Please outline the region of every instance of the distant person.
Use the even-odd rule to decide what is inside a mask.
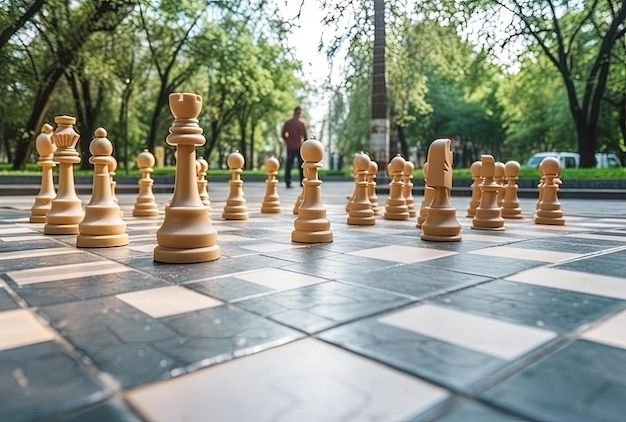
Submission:
[[[305,123],[301,118],[302,110],[299,106],[294,109],[293,117],[285,122],[282,129],[281,134],[286,146],[287,152],[285,167],[285,183],[287,188],[291,188],[291,172],[294,160],[297,158],[299,166],[300,184],[302,186],[303,175],[303,171],[302,167],[303,161],[300,155],[300,146],[307,138],[307,132]]]

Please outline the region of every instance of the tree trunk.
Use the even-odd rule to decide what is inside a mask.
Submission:
[[[146,148],[150,150],[150,151],[154,151],[156,143],[156,139],[161,119],[160,119],[163,109],[168,103],[169,94],[165,86],[161,85],[151,120],[150,127],[147,140]]]
[[[379,175],[386,180],[386,165],[389,158],[389,109],[387,85],[386,58],[385,7],[384,0],[374,0],[374,37],[373,60],[372,89],[371,102],[370,153],[379,166]]]
[[[30,154],[33,143],[33,141],[41,128],[44,117],[48,109],[52,93],[59,79],[63,76],[64,68],[55,65],[48,73],[44,83],[40,86],[36,95],[32,110],[25,127],[18,134],[17,142],[13,164],[13,170],[23,170]]]
[[[406,138],[404,127],[397,125],[397,130],[398,140],[400,144],[401,154],[410,161],[410,156],[409,149]]]

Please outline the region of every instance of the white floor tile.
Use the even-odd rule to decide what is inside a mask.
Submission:
[[[241,248],[257,252],[264,253],[275,252],[287,250],[307,247],[307,245],[295,245],[291,244],[271,243],[259,243],[261,244],[246,245],[242,245]]]
[[[500,257],[515,259],[520,259],[544,262],[555,263],[580,257],[581,254],[568,253],[544,250],[540,250],[512,247],[514,246],[497,246],[493,247],[476,250],[467,253],[487,256]]]
[[[428,409],[447,397],[448,393],[437,387],[359,356],[313,339],[306,339],[229,362],[168,381],[137,389],[127,394],[130,403],[148,420],[198,422],[271,421],[370,421],[400,421]]]
[[[454,252],[444,251],[435,249],[394,245],[381,247],[351,252],[348,254],[364,257],[403,263],[413,263],[426,261],[440,258],[457,254]]]
[[[577,292],[626,300],[626,284],[622,278],[613,277],[581,272],[557,269],[553,268],[536,268],[520,272],[506,278],[507,280]]]
[[[132,271],[131,268],[114,262],[106,261],[100,262],[90,262],[78,264],[44,267],[10,272],[6,274],[16,283],[21,286],[31,284],[71,279],[92,276]]]
[[[44,325],[28,310],[22,309],[0,312],[0,351],[21,347],[46,341],[53,340],[55,336],[53,331],[48,327]]]
[[[248,272],[235,275],[236,278],[264,286],[278,291],[282,291],[299,288],[327,281],[326,279],[275,268],[269,268],[256,271]]]
[[[0,253],[0,261],[4,260],[8,260],[28,258],[44,257],[51,256],[74,253],[84,253],[78,249],[67,247],[61,247],[57,248],[39,249],[24,250],[20,251],[4,252]]]
[[[380,318],[379,322],[387,324],[473,350],[506,360],[513,360],[555,337],[555,333],[546,330],[514,324],[446,308],[429,305],[421,305]]]
[[[624,349],[626,349],[626,310],[624,310],[586,331],[581,336],[581,338],[592,341]]]
[[[170,286],[166,287],[145,290],[117,295],[115,297],[119,299],[154,318],[159,318],[186,313],[218,306],[223,303],[218,300],[214,299],[186,288],[178,286]]]

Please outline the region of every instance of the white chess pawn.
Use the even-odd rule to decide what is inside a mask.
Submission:
[[[280,199],[277,192],[278,180],[276,178],[280,164],[276,157],[272,156],[265,161],[265,169],[267,173],[265,197],[264,195],[261,207],[261,213],[281,213],[280,203]]]
[[[235,151],[228,156],[227,163],[231,174],[231,178],[229,181],[229,192],[223,212],[222,217],[225,220],[244,220],[248,219],[248,210],[243,190],[243,182],[241,179],[242,169],[245,163],[243,155],[237,151]]]
[[[35,198],[35,202],[31,209],[30,223],[45,223],[47,214],[51,207],[51,201],[55,198],[56,194],[54,189],[52,168],[57,165],[53,160],[53,155],[57,148],[55,144],[52,142],[51,135],[53,132],[53,127],[48,124],[44,124],[40,134],[36,139],[36,147],[39,157],[37,164],[42,169],[41,186],[39,193]]]
[[[367,174],[371,160],[365,153],[356,154],[353,161],[353,165],[355,173],[356,181],[354,191],[350,203],[347,220],[347,224],[352,225],[371,225],[375,224],[375,216],[368,195],[368,189]]]
[[[122,246],[129,244],[129,239],[126,233],[126,225],[120,215],[120,209],[113,196],[111,185],[110,169],[114,167],[115,158],[111,156],[113,149],[111,142],[107,138],[107,131],[102,128],[96,128],[94,137],[90,144],[90,151],[92,155],[88,161],[94,165],[94,174],[91,200],[85,208],[84,218],[79,225],[79,234],[77,238],[76,246],[93,248]]]
[[[403,186],[402,178],[404,170],[405,159],[399,154],[392,159],[388,165],[388,173],[391,179],[389,186],[389,195],[385,204],[384,218],[391,220],[405,220],[409,219],[409,213],[405,198],[404,197],[402,192]]]
[[[154,217],[158,216],[158,208],[152,188],[154,183],[150,175],[153,171],[153,167],[155,164],[155,158],[149,150],[146,149],[137,156],[137,165],[140,171],[140,178],[138,182],[139,188],[139,192],[135,202],[132,215],[138,217]]]

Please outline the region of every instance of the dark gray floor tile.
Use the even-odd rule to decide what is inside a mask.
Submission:
[[[326,282],[294,290],[287,291],[238,302],[237,306],[308,333],[316,332],[333,326],[404,305],[410,303],[410,299],[383,292],[366,289],[335,282]]]
[[[260,317],[240,310],[224,306],[157,319],[151,317],[113,297],[109,297],[44,307],[41,311],[50,318],[53,325],[100,368],[116,377],[124,387],[131,387],[171,376],[186,371],[188,366],[200,365],[204,366],[229,359],[238,355],[258,351],[299,338],[301,334]]]
[[[573,271],[577,271],[615,277],[624,278],[626,273],[624,263],[626,260],[626,249],[617,252],[591,257],[557,265],[556,268]]]
[[[131,410],[119,399],[112,399],[110,400],[96,405],[81,409],[76,412],[58,417],[58,420],[64,422],[140,422],[143,420]]]
[[[537,267],[543,265],[543,262],[498,257],[474,254],[470,255],[466,254],[457,254],[424,262],[425,265],[462,272],[496,278],[504,277],[525,270]]]
[[[16,422],[36,420],[48,420],[49,415],[70,411],[102,400],[108,396],[107,391],[75,360],[69,356],[54,342],[46,342],[0,352],[0,420]]]
[[[19,306],[13,299],[5,289],[0,287],[0,312],[19,308]]]
[[[500,280],[495,280],[432,299],[435,302],[461,310],[492,317],[496,319],[545,329],[562,333],[567,333],[575,330],[583,325],[597,320],[619,308],[626,306],[626,302],[618,300],[526,284]]]
[[[475,390],[492,375],[506,365],[505,361],[494,357],[450,344],[378,322],[374,319],[368,319],[329,330],[319,334],[320,338],[418,376],[460,391],[470,392]]]
[[[626,414],[626,350],[619,349],[586,341],[577,341],[501,382],[482,395],[486,400],[533,419],[549,421],[623,421]]]
[[[520,417],[505,413],[481,403],[471,400],[456,396],[445,400],[426,412],[411,418],[412,421],[419,422],[425,421],[448,422],[511,422],[525,420]]]
[[[491,279],[488,277],[480,276],[432,267],[422,264],[406,264],[364,273],[339,275],[338,280],[402,294],[409,295],[420,299],[444,293],[464,287],[481,283]]]
[[[87,299],[96,298],[152,288],[163,287],[168,285],[165,281],[137,271],[124,272],[79,278],[54,282],[50,282],[28,285],[19,288],[19,295],[32,306],[42,306]]]
[[[528,240],[515,243],[514,247],[519,248],[537,250],[552,251],[568,253],[583,254],[587,254],[597,252],[606,249],[606,246],[596,244],[592,244],[569,237],[558,237],[560,238],[540,239]]]
[[[185,285],[186,287],[227,302],[261,294],[274,292],[275,290],[263,286],[233,277],[225,277],[191,283]]]

